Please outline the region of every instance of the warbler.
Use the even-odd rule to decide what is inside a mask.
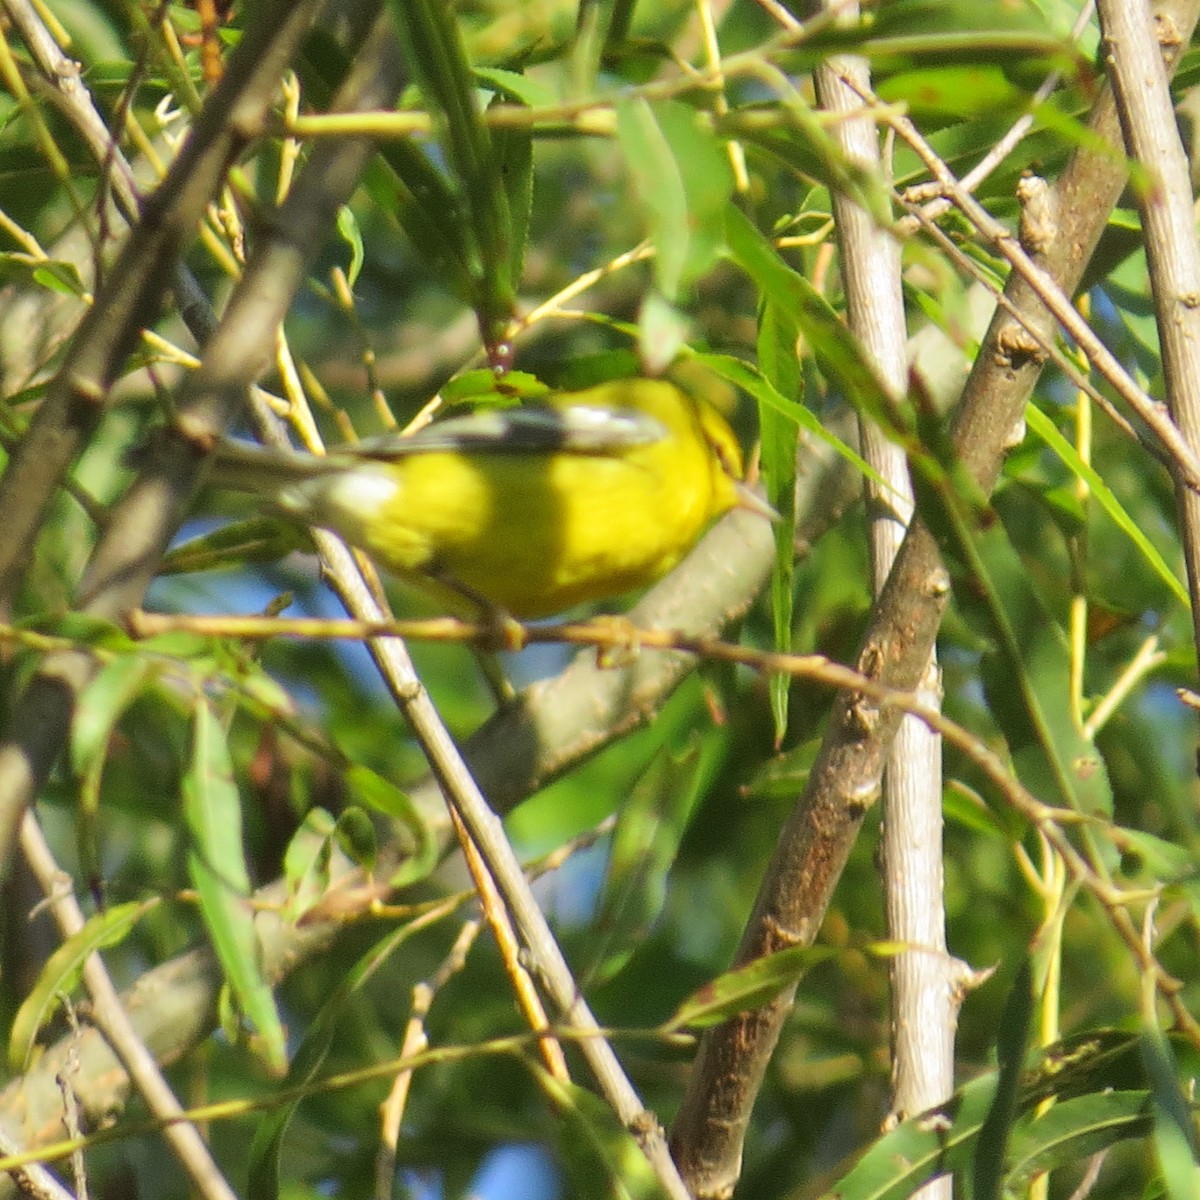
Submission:
[[[436,421],[412,436],[386,435],[318,456],[225,443],[216,452],[213,482],[263,495],[277,508],[309,524],[330,529],[399,577],[439,594],[455,612],[490,607],[518,618],[540,617],[644,587],[674,567],[713,520],[738,504],[770,512],[742,483],[742,452],[726,420],[712,405],[666,380],[632,377],[503,409],[486,409]]]

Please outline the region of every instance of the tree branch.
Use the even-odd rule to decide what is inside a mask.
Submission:
[[[321,0],[271,0],[255,12],[256,17],[164,181],[145,204],[139,224],[126,241],[108,277],[73,338],[62,367],[52,381],[34,419],[0,478],[0,610],[9,611],[30,557],[36,534],[55,489],[97,426],[107,406],[110,389],[141,329],[154,321],[172,269],[234,158],[264,125],[281,74],[322,5]],[[22,812],[4,799],[0,815],[0,865],[5,862]],[[0,793],[4,793],[4,767],[0,765]]]
[[[1156,24],[1147,0],[1097,0],[1108,69],[1129,156],[1148,171],[1152,178],[1135,180],[1155,308],[1168,408],[1188,445],[1200,452],[1200,246],[1197,242],[1190,170],[1181,140],[1162,56],[1163,46],[1178,50],[1181,34],[1166,17]],[[1200,492],[1186,485],[1177,466],[1174,472],[1182,546],[1188,575],[1195,642],[1200,653]]]
[[[777,845],[735,960],[738,964],[785,947],[813,941],[864,816],[878,795],[881,775],[899,723],[896,715],[876,708],[851,691],[837,696],[820,751]],[[705,1034],[687,1089],[676,1134],[676,1146],[686,1143],[688,1158],[704,1162],[706,1183],[701,1196],[727,1197],[738,1177],[742,1145],[758,1085],[747,1086],[746,1060],[757,1059],[753,1078],[761,1080],[792,1000],[787,996],[724,1024]],[[857,662],[861,672],[886,684],[910,691],[920,683],[948,598],[949,581],[933,536],[919,518],[910,528],[871,619]],[[962,463],[987,493],[995,486],[1010,438],[1042,369],[1042,356],[1014,353],[1013,335],[1022,329],[1004,309],[997,309],[966,383],[953,430],[954,447]],[[1045,250],[1045,270],[1068,295],[1075,291],[1127,177],[1122,156],[1080,149],[1074,154],[1052,191],[1058,225]],[[1006,287],[1006,297],[1047,337],[1056,324],[1032,285],[1014,271]],[[1094,107],[1088,130],[1103,144],[1119,147],[1120,133],[1111,91],[1107,86]],[[1186,46],[1200,9],[1195,0],[1167,6]]]

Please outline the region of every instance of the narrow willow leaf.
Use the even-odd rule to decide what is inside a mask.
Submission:
[[[436,0],[392,0],[391,9],[396,15],[411,68],[434,108],[441,111],[444,146],[452,175],[466,203],[476,260],[474,304],[486,342],[496,344],[515,304],[513,226],[500,161],[489,130],[482,118],[472,71],[453,7]]]
[[[408,831],[411,854],[390,881],[394,887],[400,887],[427,877],[437,864],[439,852],[437,842],[408,795],[378,773],[362,765],[355,764],[346,769],[345,778],[352,795],[360,802],[403,826]]]
[[[995,1094],[996,1076],[990,1073],[963,1088],[934,1114],[926,1113],[906,1121],[873,1143],[848,1172],[823,1196],[821,1200],[908,1200],[924,1183],[948,1173],[961,1180],[969,1166],[979,1132]]]
[[[38,1032],[55,1013],[62,997],[71,993],[78,983],[88,956],[92,953],[117,944],[127,936],[139,919],[159,903],[157,897],[149,900],[118,905],[91,917],[80,930],[65,941],[47,960],[13,1020],[9,1038],[8,1057],[10,1069],[17,1074],[27,1069]]]
[[[648,101],[642,98],[628,98],[616,102],[617,133],[639,206],[643,213],[649,237],[655,249],[653,269],[658,288],[669,301],[676,298],[683,280],[688,253],[687,198],[678,163]]]
[[[610,1106],[593,1093],[574,1084],[558,1080],[538,1064],[527,1060],[527,1066],[562,1120],[554,1125],[557,1134],[555,1145],[570,1183],[570,1195],[581,1200],[665,1200],[666,1194],[632,1133],[617,1120]]]
[[[999,1070],[994,1095],[985,1120],[980,1128],[972,1162],[973,1200],[999,1200],[1004,1182],[1004,1167],[1011,1130],[1017,1115],[1022,1070],[1033,1014],[1032,977],[1028,960],[1022,963],[1009,994],[998,1030],[997,1047]]]
[[[283,865],[288,897],[284,907],[283,919],[293,924],[327,893],[332,882],[333,834],[337,824],[331,814],[322,808],[314,807],[307,811],[300,826],[293,835],[285,851]]]
[[[590,987],[615,975],[642,943],[662,908],[666,893],[666,881],[699,793],[702,768],[699,740],[694,736],[680,754],[663,746],[635,783],[629,797],[621,806],[612,841],[592,939],[593,968],[587,981]]]
[[[1145,1081],[1139,1068],[1135,1036],[1122,1031],[1100,1030],[1061,1042],[1036,1053],[1031,1067],[1017,1074],[1016,1110],[1023,1114],[1020,1123],[1007,1125],[1011,1132],[1010,1150],[1002,1165],[992,1161],[1009,1195],[1023,1194],[1023,1183],[1033,1172],[1090,1156],[1094,1151],[1146,1132],[1146,1091],[1127,1090]],[[970,1082],[934,1110],[914,1116],[875,1141],[825,1195],[823,1200],[906,1200],[930,1179],[948,1174],[955,1178],[955,1194],[974,1199],[972,1169],[980,1153],[986,1123],[993,1122],[985,1157],[996,1152],[997,1104],[1012,1116],[1013,1071],[1006,1064],[1008,1100],[999,1100],[1000,1072],[994,1070]],[[1017,1013],[1011,1046],[1002,1051],[1006,1056],[1021,1038],[1022,1017]],[[1037,1107],[1052,1096],[1061,1102],[1040,1116]]]
[[[658,289],[670,303],[712,269],[725,247],[725,212],[733,192],[734,180],[725,145],[702,113],[678,101],[652,102],[639,98],[619,101],[616,107],[618,136],[637,199],[645,217],[648,234],[656,250],[653,268]]]
[[[739,1013],[757,1008],[771,1000],[787,987],[793,985],[813,966],[835,957],[837,952],[832,947],[814,946],[797,946],[769,954],[719,976],[689,996],[659,1030],[665,1034],[687,1028],[705,1028],[719,1023]]]
[[[684,195],[687,240],[682,273],[682,284],[687,288],[710,272],[725,248],[725,213],[733,195],[735,182],[726,143],[714,130],[708,115],[678,100],[652,102],[652,115],[666,141],[671,157],[677,168]]]
[[[66,639],[91,648],[122,654],[137,653],[139,646],[126,630],[110,621],[81,612],[41,614],[17,622],[17,628]]]
[[[768,500],[780,517],[773,530],[776,552],[772,580],[772,606],[775,649],[781,653],[791,652],[795,565],[795,493],[799,428],[773,405],[759,401],[759,421],[762,467],[767,486]],[[757,344],[759,364],[764,376],[775,391],[801,405],[802,374],[796,349],[799,332],[798,326],[768,299],[760,305]],[[776,673],[769,682],[776,748],[781,746],[787,727],[790,678]]]
[[[1142,1056],[1151,1085],[1150,1095],[1154,1142],[1161,1174],[1169,1200],[1193,1200],[1200,1192],[1200,1138],[1197,1134],[1193,1108],[1179,1086],[1181,1071],[1168,1042],[1157,1028],[1146,1027],[1140,1037]]]
[[[80,699],[71,722],[70,757],[72,771],[79,780],[78,817],[76,835],[82,876],[90,881],[101,876],[97,827],[102,777],[109,755],[110,742],[118,721],[155,673],[155,665],[143,655],[124,655],[103,666],[88,685]]]
[[[159,569],[161,575],[242,568],[248,564],[277,562],[297,550],[311,551],[312,541],[306,530],[296,522],[268,517],[257,517],[242,521],[236,521],[186,541],[168,551]]]
[[[310,1022],[295,1052],[282,1088],[289,1099],[264,1113],[258,1123],[247,1161],[247,1200],[278,1200],[280,1193],[280,1159],[284,1139],[300,1103],[305,1087],[316,1079],[330,1048],[346,1017],[346,1007],[362,987],[405,940],[422,927],[418,921],[390,932],[369,949],[356,963]]]
[[[1190,607],[1190,601],[1186,587],[1142,531],[1095,469],[1081,457],[1076,449],[1059,431],[1049,417],[1031,401],[1026,407],[1026,418],[1029,428],[1033,430],[1075,475],[1087,483],[1092,496],[1118,527],[1127,535],[1150,566],[1183,606]]]
[[[952,544],[946,557],[962,612],[972,615],[995,641],[996,651],[985,654],[981,666],[983,682],[996,720],[1006,736],[1021,781],[1035,794],[1083,812],[1104,816],[1112,815],[1112,793],[1105,765],[1095,746],[1077,729],[1068,698],[1070,650],[1063,634],[1041,600],[1001,521],[994,521],[988,529],[967,530],[963,521],[954,526]]]
[[[872,370],[856,339],[824,298],[809,282],[784,261],[769,241],[734,204],[726,205],[726,238],[729,256],[757,284],[765,300],[769,300],[801,330],[821,369],[857,411],[875,421],[886,434],[905,448],[916,466],[927,454],[916,438],[915,421],[895,403]]]
[[[514,291],[519,288],[528,238],[533,199],[533,146],[530,126],[504,126],[493,129],[491,133],[496,172],[504,189],[509,227],[506,242],[506,258],[508,270],[508,283]],[[498,95],[492,104],[501,104],[502,98]]]
[[[117,721],[143,688],[154,671],[154,665],[141,656],[123,656],[103,666],[84,691],[72,720],[70,747],[71,772],[80,777],[88,777],[99,769],[106,755],[108,744]]]
[[[285,1035],[271,989],[263,973],[250,902],[251,886],[243,848],[241,807],[225,734],[208,700],[199,698],[194,713],[192,760],[182,786],[184,815],[190,839],[187,861],[189,874],[199,894],[200,911],[228,983],[240,1009],[260,1037],[268,1065],[277,1072],[286,1068]]]
[[[1150,1097],[1146,1089],[1100,1092],[1060,1101],[1045,1112],[1021,1123],[1013,1132],[1005,1180],[1009,1194],[1018,1195],[1025,1193],[1035,1176],[1087,1159],[1125,1139],[1145,1137],[1151,1130]]]
[[[527,107],[549,107],[556,104],[560,98],[555,92],[539,81],[521,72],[495,67],[475,65],[472,71],[480,84],[493,90],[497,95]]]
[[[887,482],[854,449],[825,428],[813,412],[797,400],[785,396],[753,365],[731,355],[698,352],[694,357],[713,371],[751,396],[759,403],[760,409],[767,408],[814,435],[864,476],[885,487]]]

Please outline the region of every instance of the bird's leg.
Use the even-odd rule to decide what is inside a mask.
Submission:
[[[481,637],[470,646],[485,680],[497,703],[502,707],[516,699],[516,692],[505,674],[498,657],[500,651],[514,652],[523,648],[526,642],[524,627],[504,609],[461,581],[442,571],[430,572],[432,578],[456,597],[464,601],[463,609],[477,621],[481,628]]]

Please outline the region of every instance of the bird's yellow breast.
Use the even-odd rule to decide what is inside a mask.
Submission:
[[[234,484],[258,491],[295,517],[332,529],[373,556],[388,570],[416,581],[451,585],[437,589],[443,597],[468,596],[502,607],[517,617],[538,617],[644,586],[673,568],[711,521],[738,502],[741,456],[732,432],[717,411],[664,380],[631,379],[610,382],[582,392],[557,394],[520,417],[493,410],[436,423],[412,438],[394,439],[337,452],[324,459],[229,448],[224,465]]]
[[[617,455],[421,454],[389,464],[397,485],[389,502],[362,525],[357,541],[394,572],[443,574],[517,616],[533,617],[551,614],[585,601],[644,586],[671,570],[713,517],[734,503],[718,487],[701,454],[685,453],[669,439]]]

